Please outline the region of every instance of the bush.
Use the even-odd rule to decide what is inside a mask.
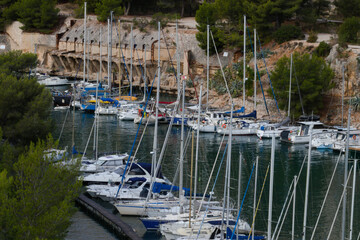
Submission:
[[[177,14],[164,14],[160,12],[158,13],[157,13],[152,16],[152,21],[151,19],[150,24],[153,28],[157,29],[158,27],[158,22],[160,22],[160,24],[161,28],[165,28],[168,23],[169,22],[180,18],[179,17]]]
[[[290,25],[282,25],[274,34],[274,38],[277,43],[281,43],[295,39],[302,38],[303,35],[300,28],[296,26]]]
[[[309,36],[307,42],[311,43],[315,43],[317,41],[318,37],[316,32],[311,31],[309,34]]]
[[[360,41],[357,39],[359,39],[360,27],[360,18],[358,17],[350,17],[352,18],[347,18],[339,28],[338,36],[339,40],[339,42],[342,46],[345,43],[359,43]]]
[[[324,57],[328,56],[331,50],[331,46],[325,42],[323,41],[321,42],[320,42],[319,46],[315,49],[314,53],[318,56],[320,57]]]

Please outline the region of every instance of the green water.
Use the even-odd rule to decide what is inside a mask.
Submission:
[[[257,194],[258,199],[267,169],[270,161],[271,149],[271,140],[259,140],[256,136],[233,137],[231,172],[231,195],[233,206],[237,204],[237,191],[239,160],[239,152],[243,155],[241,186],[241,198],[243,197],[255,159],[259,156],[259,164]],[[276,140],[275,149],[274,184],[272,230],[273,232],[277,222],[294,175],[298,175],[305,156],[308,154],[308,149],[303,145],[288,145]],[[306,239],[310,239],[315,224],[339,154],[331,151],[324,151],[312,150],[311,155],[311,169]],[[225,161],[220,165],[227,139],[221,144],[222,136],[215,134],[200,134],[197,188],[199,193],[204,190],[216,156],[220,146],[220,152],[216,167],[214,176],[219,168],[221,169],[214,191],[217,200],[221,200],[223,196],[225,168]],[[133,122],[121,122],[114,116],[99,116],[99,152],[125,152],[130,153],[138,128]],[[65,122],[66,111],[53,111],[52,116],[56,123],[56,129],[53,134],[54,138],[58,137],[63,126],[63,131],[60,141],[60,147],[71,146],[73,131],[72,123],[74,118],[74,133],[76,150],[83,152],[87,143],[94,119],[93,115],[76,111],[74,115],[70,111]],[[344,171],[344,161],[342,157],[338,166],[314,239],[326,239],[336,212],[343,189]],[[172,181],[178,166],[180,139],[180,127],[173,127],[170,134],[168,145],[165,152],[162,167],[163,174]],[[296,195],[295,234],[297,239],[301,239],[305,194],[306,162],[299,180]],[[267,231],[268,202],[269,198],[269,176],[268,176],[261,199],[256,219],[256,230]],[[153,144],[154,126],[147,128],[136,157],[142,162],[151,162],[151,154]],[[252,219],[254,187],[254,174],[252,175],[241,213],[241,218],[251,223]],[[279,239],[291,239],[292,213],[292,205],[291,205],[284,223]],[[145,239],[160,239],[159,235],[147,233],[136,218],[128,218],[123,219],[134,227],[138,227],[138,232]],[[353,239],[357,239],[360,229],[360,213],[359,209],[360,201],[359,193],[355,198],[354,224]],[[189,188],[190,178],[190,167],[191,145],[186,150],[184,169],[184,186]],[[336,218],[336,220],[330,239],[339,239],[341,235],[342,206]],[[160,148],[162,147],[168,125],[160,125],[158,135]],[[347,237],[349,230],[351,195],[351,188],[349,188],[347,200]],[[89,157],[93,155],[93,138],[91,138],[86,152]],[[357,170],[357,189],[359,189],[360,177]],[[141,125],[138,138],[144,131]],[[215,177],[213,177],[210,186],[212,188]],[[349,182],[350,187],[352,184],[352,176]],[[196,134],[194,140],[196,144]]]

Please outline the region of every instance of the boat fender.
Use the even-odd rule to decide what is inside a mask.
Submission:
[[[222,128],[226,128],[226,124],[224,124],[226,123],[222,124]]]
[[[354,134],[352,138],[354,139],[352,140],[356,140],[356,135]]]

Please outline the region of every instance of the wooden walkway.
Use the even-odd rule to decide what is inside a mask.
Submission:
[[[117,216],[111,213],[103,207],[83,194],[81,194],[76,200],[76,202],[84,208],[92,213],[103,222],[116,232],[117,235],[123,239],[128,239],[139,240],[141,239],[129,225],[124,222]]]

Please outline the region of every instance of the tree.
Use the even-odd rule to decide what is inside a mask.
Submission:
[[[0,126],[3,130],[4,138],[8,140],[11,144],[24,146],[30,143],[39,140],[37,138],[44,139],[53,127],[52,122],[49,118],[50,109],[52,105],[52,98],[50,92],[43,86],[39,84],[35,78],[22,77],[20,78],[10,75],[0,74],[0,87],[2,90],[2,94],[0,94]]]
[[[70,224],[70,218],[75,209],[73,202],[80,192],[81,184],[77,179],[79,164],[71,165],[54,164],[51,158],[44,157],[44,151],[54,144],[49,138],[47,141],[38,141],[37,144],[31,144],[26,152],[19,157],[18,161],[14,166],[14,175],[10,177],[5,169],[0,174],[0,239],[60,239],[64,237],[67,229]]]
[[[32,53],[23,53],[20,51],[10,51],[0,55],[0,73],[6,74],[8,75],[10,74],[19,76],[21,73],[21,75],[33,68],[35,68],[37,64],[37,55]]]
[[[113,11],[113,15],[115,16],[119,16],[123,14],[124,12],[122,6],[121,8],[122,1],[114,0],[101,0],[101,2],[97,3],[96,6],[95,12],[98,16],[98,20],[103,22],[107,20],[110,15],[110,11]]]
[[[19,0],[16,10],[17,9],[18,20],[25,25],[21,28],[26,31],[33,31],[38,30],[45,33],[51,32],[51,31],[58,22],[58,17],[59,9],[55,8],[56,0]]]
[[[302,113],[300,98],[298,92],[297,82],[300,89],[301,97],[305,113],[309,114],[311,113],[318,114],[324,105],[322,101],[322,94],[334,87],[334,83],[330,83],[334,76],[333,71],[323,59],[314,55],[306,54],[300,55],[299,53],[295,53],[293,57],[293,69],[291,105],[292,114],[296,117],[300,116]],[[290,75],[290,58],[284,57],[279,59],[274,70],[271,74],[271,79],[275,93],[281,109],[287,109],[288,97],[288,91]]]
[[[210,25],[210,30],[214,38],[215,43],[218,51],[220,52],[224,45],[224,39],[223,32],[216,25],[216,24],[220,17],[219,12],[214,4],[206,2],[204,2],[196,13],[195,19],[197,23],[197,28],[199,32],[196,34],[196,38],[199,43],[199,47],[203,49],[207,49],[207,25]],[[210,36],[210,44],[209,48],[210,54],[214,54],[215,50],[212,39]]]
[[[343,44],[344,43],[358,43],[360,42],[358,38],[360,31],[360,18],[358,17],[352,17],[345,19],[345,20],[340,27],[339,26],[338,33],[339,43]]]
[[[343,16],[349,18],[355,16],[359,16],[360,8],[360,0],[335,0],[334,3],[337,8],[338,12]]]

